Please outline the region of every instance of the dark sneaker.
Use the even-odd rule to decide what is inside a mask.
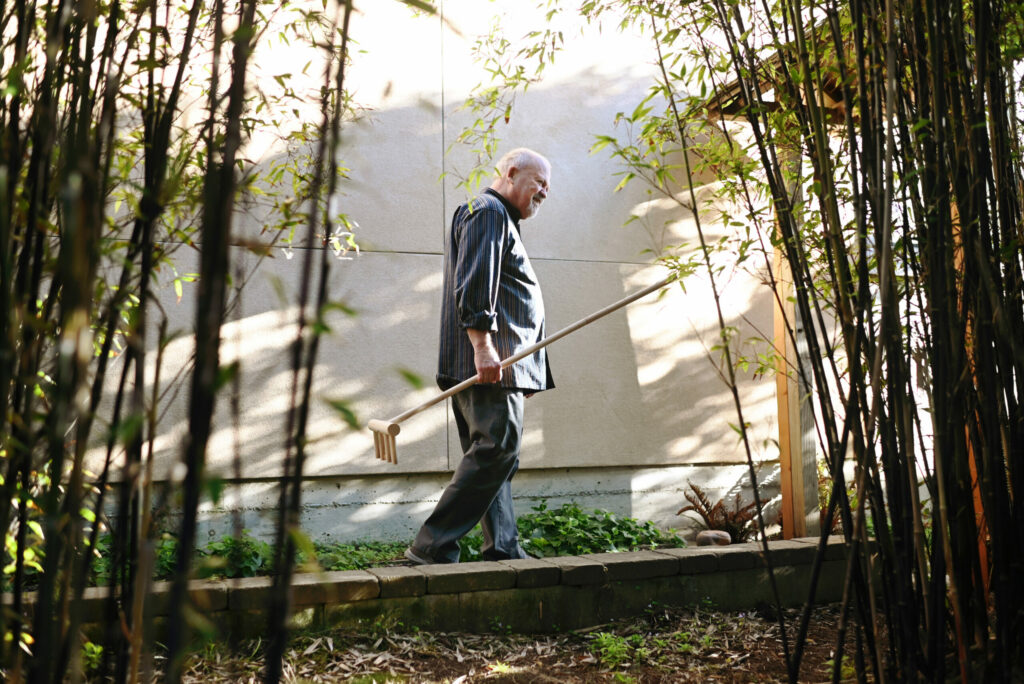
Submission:
[[[418,553],[413,550],[411,546],[405,550],[404,555],[406,559],[417,565],[428,565],[435,564],[436,561]]]
[[[517,552],[515,552],[518,554],[513,556],[497,555],[492,552],[482,555],[482,560],[487,561],[513,560],[516,559],[536,559],[536,556],[528,552],[519,545]]]

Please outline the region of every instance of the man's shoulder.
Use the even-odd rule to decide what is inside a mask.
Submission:
[[[487,192],[483,192],[466,201],[459,209],[470,214],[485,211],[496,211],[505,215],[505,207],[499,198],[493,194]]]

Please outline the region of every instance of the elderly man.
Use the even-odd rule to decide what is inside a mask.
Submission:
[[[535,215],[549,190],[550,163],[536,152],[521,147],[506,154],[497,164],[498,177],[486,191],[456,209],[445,245],[438,383],[444,390],[477,373],[480,382],[453,396],[452,407],[464,455],[447,487],[405,554],[414,564],[459,562],[459,540],[480,521],[484,539],[482,554],[485,560],[527,558],[519,542],[509,482],[518,469],[525,397],[553,386],[544,349],[503,370],[500,361],[544,338],[544,309],[539,285],[520,235],[520,222]]]

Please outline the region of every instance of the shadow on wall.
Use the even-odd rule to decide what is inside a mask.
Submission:
[[[551,353],[559,390],[549,396],[541,395],[529,409],[542,406],[543,438],[528,433],[527,440],[541,451],[526,455],[523,463],[530,467],[608,465],[641,465],[745,462],[746,454],[733,427],[739,423],[733,398],[719,372],[720,353],[712,348],[720,338],[707,284],[696,277],[689,279],[685,294],[676,285],[663,297],[635,303],[626,314],[611,317],[583,330]],[[751,373],[738,373],[738,384],[755,460],[778,458],[774,442],[774,385],[764,379],[754,379]],[[770,298],[758,294],[753,284],[736,279],[725,292],[743,299],[743,307],[729,306],[727,325],[738,327],[741,337],[770,334],[771,314]],[[588,291],[610,303],[658,278],[662,272],[638,269],[622,278],[587,279]],[[552,318],[567,320],[586,314],[568,298],[553,308]],[[549,271],[557,266],[544,264]]]
[[[331,329],[322,339],[315,377],[309,435],[309,473],[385,470],[373,460],[372,439],[362,432],[354,433],[325,400],[346,399],[361,418],[388,414],[410,390],[397,371],[400,366],[424,375],[429,386],[433,379],[440,270],[442,203],[436,182],[441,169],[438,157],[439,113],[436,109],[414,106],[374,114],[373,130],[389,130],[402,139],[389,144],[406,150],[406,164],[420,176],[423,194],[437,196],[433,206],[411,201],[401,185],[409,182],[388,167],[365,175],[353,168],[340,204],[351,219],[357,222],[359,242],[372,247],[342,260],[330,256],[330,298],[357,312],[353,317],[334,309],[325,317]],[[208,457],[209,470],[217,476],[232,477],[235,450],[241,454],[243,478],[280,478],[284,452],[286,415],[292,392],[289,350],[297,331],[297,300],[307,249],[291,249],[271,230],[275,220],[263,206],[247,206],[237,214],[230,260],[251,275],[237,302],[237,320],[227,320],[222,331],[222,363],[240,360],[241,418],[236,430],[229,407],[230,387],[220,392]],[[160,306],[169,314],[169,330],[180,336],[169,344],[161,372],[162,396],[156,448],[156,477],[166,478],[178,459],[187,424],[187,397],[194,344],[195,286],[186,282],[180,302],[171,288],[174,275],[168,268],[160,274]],[[424,241],[416,252],[373,252],[372,246],[388,242],[388,236],[403,231]],[[417,471],[444,467],[444,443],[434,438],[433,458],[419,462],[406,458],[403,466]],[[174,268],[179,275],[199,272],[197,250],[179,249]],[[120,363],[114,361],[100,411],[104,418],[111,415]],[[150,383],[155,376],[156,323],[151,325],[147,339]],[[241,245],[274,240],[270,258],[261,258]],[[391,174],[396,185],[388,203],[382,200],[379,174]],[[89,454],[91,469],[99,473],[105,450],[97,443]],[[282,158],[272,157],[260,161],[261,169],[269,169]],[[296,229],[296,244],[305,241],[305,226]],[[422,120],[438,121],[433,130],[423,129]],[[423,163],[408,163],[418,148]],[[355,124],[349,135],[350,145],[358,141]],[[379,401],[376,397],[395,397],[395,401]],[[390,145],[377,144],[384,154]],[[410,429],[406,442],[417,432]]]
[[[455,162],[443,156],[444,131],[457,126],[457,117],[430,105],[375,110],[371,122],[349,126],[342,155],[352,169],[339,204],[358,228],[361,253],[350,260],[331,260],[330,294],[357,313],[352,317],[335,310],[326,317],[331,330],[322,340],[314,382],[305,473],[323,484],[310,507],[339,505],[352,520],[361,505],[382,513],[389,505],[420,514],[458,457],[458,444],[443,403],[406,422],[398,439],[398,467],[374,460],[370,433],[350,430],[326,401],[345,399],[361,419],[390,417],[433,396],[443,236],[454,207],[465,198],[449,178],[440,186],[434,181]],[[728,424],[737,422],[734,407],[707,349],[719,335],[706,282],[696,277],[661,298],[642,301],[562,341],[551,349],[557,389],[529,401],[521,481],[528,470],[614,468],[607,476],[582,478],[578,493],[606,488],[618,500],[630,495],[626,513],[649,510],[635,491],[655,499],[656,477],[638,490],[630,469],[702,464],[733,465],[745,459]],[[695,240],[688,211],[666,205],[647,213],[645,226],[624,226],[631,212],[653,200],[637,183],[615,195],[614,164],[588,156],[592,133],[608,128],[616,110],[632,109],[646,82],[634,78],[600,93],[567,86],[532,89],[523,104],[533,115],[529,131],[511,126],[505,139],[545,149],[557,171],[555,189],[538,218],[523,223],[523,233],[543,287],[552,332],[664,276],[663,268],[648,266],[643,250]],[[233,424],[227,387],[220,396],[208,458],[210,473],[233,480],[235,453],[239,454],[242,481],[274,481],[282,475],[287,410],[293,392],[288,350],[296,335],[298,286],[304,269],[304,249],[294,249],[290,259],[279,245],[261,264],[240,298],[240,319],[223,328],[223,361],[240,360],[240,420]],[[727,322],[747,333],[771,330],[771,299],[748,274],[726,271]],[[156,443],[157,477],[166,477],[177,460],[187,421],[187,391],[166,394]],[[745,376],[742,393],[761,459],[774,456],[764,444],[773,430],[774,384]],[[194,313],[192,290],[178,303],[167,286],[162,303],[171,316],[171,329],[191,330]],[[162,377],[189,364],[194,344],[186,336],[170,344]],[[271,217],[257,210],[238,221],[236,236],[259,239]],[[666,510],[676,511],[681,485],[677,472],[664,479]],[[587,102],[595,128],[568,127],[581,102]],[[234,247],[231,256],[250,269],[259,259],[243,247]],[[403,369],[423,379],[425,387],[417,390],[400,375]],[[177,267],[180,273],[197,271],[191,251]],[[275,498],[254,494],[254,507],[276,506]],[[569,481],[543,472],[529,482]],[[103,403],[109,415],[113,387]],[[709,239],[717,239],[716,227],[708,224]],[[151,359],[156,335],[149,334]],[[332,482],[347,482],[332,493]]]

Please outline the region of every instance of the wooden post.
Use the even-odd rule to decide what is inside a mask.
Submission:
[[[787,332],[787,320],[792,327],[795,321],[795,309],[792,299],[792,278],[788,263],[780,247],[776,246],[774,252],[774,266],[778,295],[774,300],[774,343],[777,357],[776,366],[776,377],[778,420],[778,439],[780,454],[780,477],[782,497],[782,518],[783,538],[788,539],[806,535],[801,439],[799,413],[799,388],[794,376],[797,365],[797,355]]]
[[[803,334],[793,299],[793,278],[789,263],[782,248],[776,243],[773,261],[778,292],[773,301],[774,315],[774,344],[777,356],[776,373],[780,460],[780,478],[782,498],[782,519],[783,537],[787,539],[815,534],[819,529],[815,515],[818,511],[816,447],[813,437],[813,411],[810,399],[799,378],[800,354],[806,352],[795,345],[786,328],[792,330],[798,344]],[[794,179],[787,188],[790,197],[795,201],[801,196],[799,181],[801,166],[800,150],[790,150],[782,160],[782,166],[793,174]]]

